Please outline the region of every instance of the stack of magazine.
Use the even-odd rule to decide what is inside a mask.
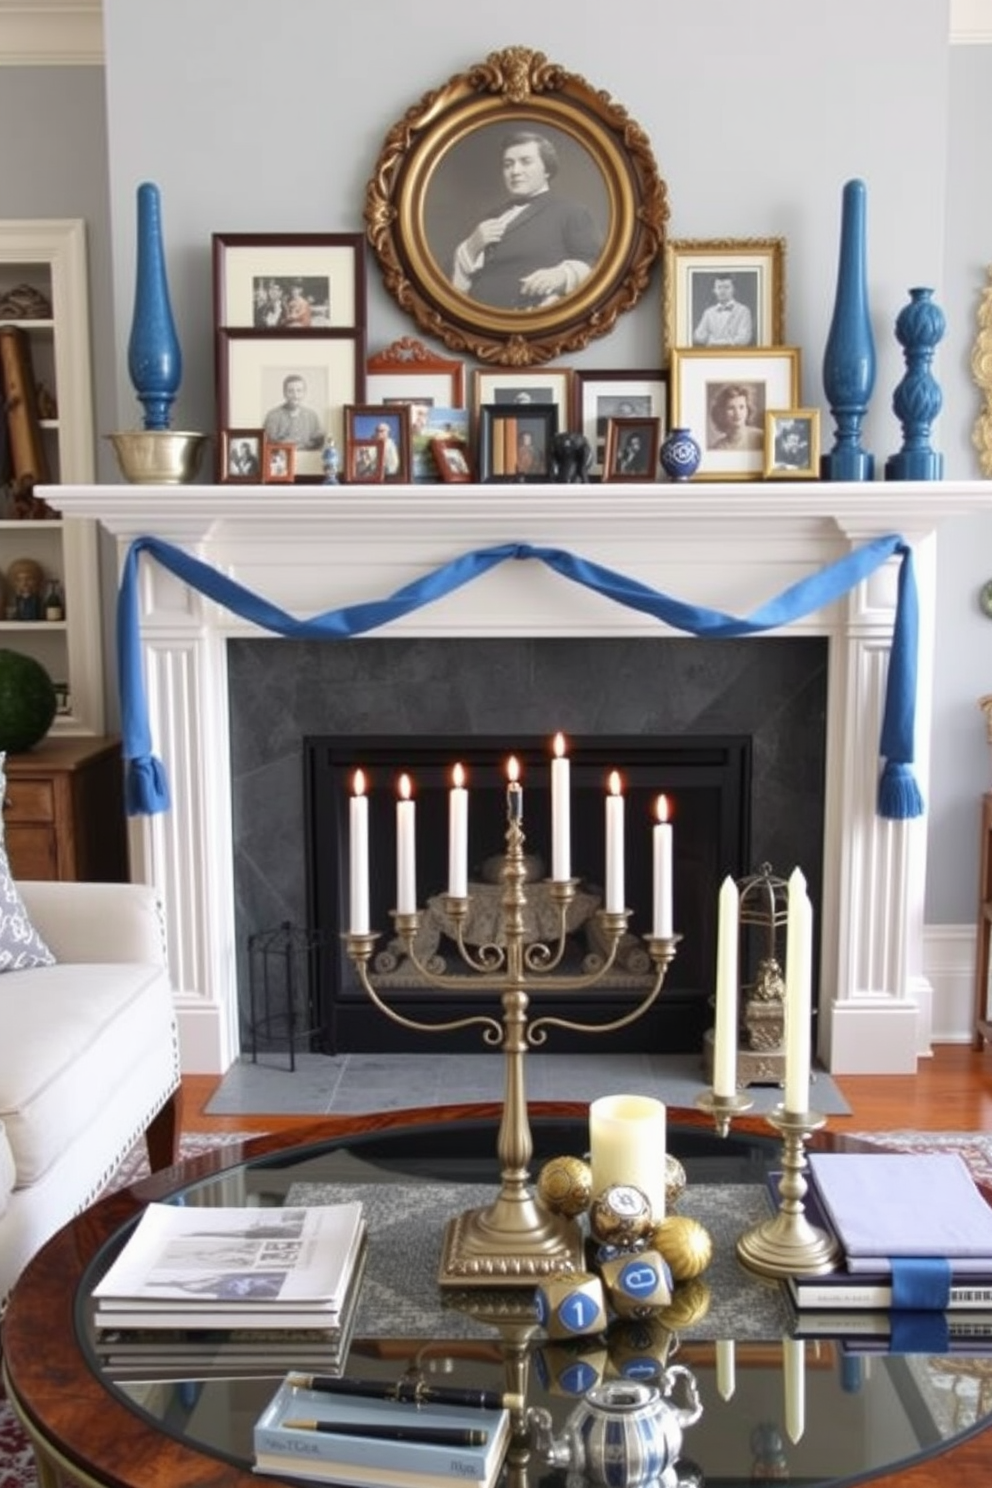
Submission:
[[[836,1268],[826,1274],[790,1276],[785,1283],[796,1312],[795,1331],[798,1336],[836,1337],[853,1352],[992,1352],[992,1211],[959,1155],[952,1153],[878,1153],[809,1154],[809,1188],[805,1198],[806,1217],[835,1237],[842,1253]]]
[[[287,1368],[310,1368],[330,1374],[340,1369],[348,1350],[366,1258],[366,1229],[360,1203],[306,1207],[191,1207],[169,1204],[149,1204],[117,1260],[94,1289],[97,1352],[115,1376],[143,1379],[281,1373]]]

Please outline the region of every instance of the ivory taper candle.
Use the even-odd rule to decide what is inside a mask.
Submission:
[[[717,961],[715,995],[713,1074],[713,1093],[721,1097],[732,1097],[736,1092],[738,990],[739,892],[733,877],[727,876],[722,883],[719,894]]]
[[[785,1110],[796,1115],[808,1111],[811,1055],[812,907],[808,897],[805,877],[797,867],[789,878],[788,889],[785,1000]]]
[[[666,1109],[663,1103],[651,1097],[631,1095],[599,1097],[590,1104],[590,1157],[592,1193],[594,1197],[613,1185],[632,1185],[644,1193],[650,1202],[654,1219],[659,1222],[665,1216],[665,1177]]]
[[[399,781],[399,797],[397,804],[397,913],[412,914],[416,912],[415,803],[412,798],[412,787],[409,775],[402,774]]]
[[[606,877],[605,890],[605,909],[607,913],[622,913],[625,907],[624,856],[624,801],[619,773],[613,770],[609,778],[609,790],[605,802]]]
[[[663,793],[657,798],[656,807],[657,821],[652,830],[653,840],[653,914],[652,935],[656,938],[670,938],[673,934],[672,884],[673,870],[672,863],[673,835],[667,798]]]
[[[370,928],[369,893],[368,799],[365,793],[365,778],[363,770],[357,769],[353,778],[353,790],[349,810],[350,928],[353,934],[368,934]]]
[[[468,822],[468,793],[465,787],[465,774],[462,764],[456,763],[453,768],[452,777],[453,784],[449,793],[449,872],[448,893],[451,898],[467,898]]]
[[[570,763],[565,751],[565,740],[560,732],[555,735],[553,747],[554,755],[551,766],[552,848],[552,879],[558,882],[565,882],[571,878],[570,832]]]
[[[784,1396],[784,1416],[786,1432],[792,1444],[798,1443],[804,1434],[805,1422],[805,1339],[785,1338],[783,1342]]]
[[[520,767],[516,758],[512,755],[507,762],[508,785],[507,790],[507,814],[510,821],[521,821],[523,816],[522,801],[522,788],[519,781]]]

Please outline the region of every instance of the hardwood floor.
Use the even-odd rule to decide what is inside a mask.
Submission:
[[[920,1061],[916,1075],[884,1076],[836,1076],[837,1083],[852,1107],[853,1116],[831,1118],[830,1125],[839,1129],[868,1130],[910,1129],[939,1131],[992,1130],[992,1051],[983,1054],[963,1045],[937,1045],[931,1058]],[[208,1116],[204,1111],[220,1079],[212,1076],[187,1076],[183,1083],[183,1130],[199,1132],[242,1130],[282,1131],[313,1123],[312,1117],[278,1115],[264,1116]]]

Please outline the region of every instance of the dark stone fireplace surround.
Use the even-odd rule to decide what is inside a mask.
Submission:
[[[308,735],[505,737],[509,753],[515,737],[567,735],[673,739],[683,736],[748,735],[752,753],[750,861],[740,865],[742,873],[767,860],[782,877],[799,864],[808,878],[814,906],[819,906],[823,855],[828,641],[822,637],[780,637],[701,642],[684,638],[367,639],[326,643],[254,638],[228,640],[236,943],[241,1021],[247,1004],[247,938],[284,921],[303,926],[308,918],[303,742]]]

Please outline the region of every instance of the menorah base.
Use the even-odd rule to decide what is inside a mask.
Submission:
[[[519,1200],[501,1195],[493,1205],[464,1212],[450,1220],[446,1228],[438,1278],[440,1286],[475,1287],[533,1286],[549,1276],[583,1270],[584,1255],[581,1234],[575,1222],[553,1214],[529,1196]]]
[[[804,1274],[823,1274],[836,1268],[842,1257],[840,1246],[832,1236],[808,1221],[803,1213],[789,1214],[780,1211],[775,1217],[754,1227],[739,1238],[737,1245],[738,1260],[748,1269],[762,1276],[779,1279]]]

